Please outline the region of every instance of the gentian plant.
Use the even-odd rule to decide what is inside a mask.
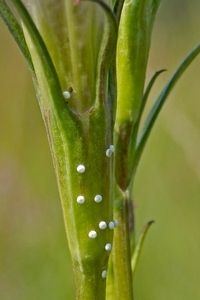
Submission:
[[[200,51],[200,44],[185,58],[158,96],[149,112],[145,121],[141,123],[143,111],[152,87],[156,79],[164,70],[156,72],[145,89],[145,79],[153,24],[160,0],[23,0],[0,0],[0,15],[17,43],[27,62],[32,75],[42,116],[46,129],[57,179],[62,206],[67,237],[72,259],[76,289],[76,300],[133,300],[133,276],[145,235],[152,222],[147,223],[138,241],[134,240],[133,184],[138,164],[153,125],[167,97],[180,77]]]

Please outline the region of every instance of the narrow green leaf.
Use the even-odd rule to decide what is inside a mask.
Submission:
[[[26,59],[32,71],[33,71],[33,66],[29,51],[27,46],[26,43],[22,29],[20,25],[8,6],[5,2],[4,0],[0,0],[0,16],[3,20],[17,43],[22,53]]]
[[[147,86],[143,96],[142,101],[141,111],[140,113],[142,114],[144,109],[150,93],[155,82],[159,75],[166,71],[166,69],[162,69],[156,72],[155,73],[152,77]]]
[[[138,263],[139,259],[141,255],[141,250],[142,252],[144,242],[148,232],[151,226],[151,225],[156,221],[152,220],[145,225],[143,230],[140,235],[139,239],[136,245],[132,258],[131,262],[132,272],[134,276],[136,268],[136,267]]]
[[[155,73],[152,77],[147,86],[143,96],[142,101],[140,112],[136,123],[133,129],[133,136],[135,137],[134,140],[138,137],[137,136],[139,128],[142,115],[150,93],[155,82],[158,76],[165,71],[167,70],[163,69],[156,72]]]
[[[195,58],[200,52],[200,44],[194,48],[186,57],[179,66],[169,81],[163,89],[158,97],[155,102],[146,119],[141,133],[138,138],[136,147],[135,168],[137,167],[139,161],[151,131],[154,124],[168,96],[177,82]]]

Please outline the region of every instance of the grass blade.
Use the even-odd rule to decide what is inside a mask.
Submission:
[[[177,82],[192,62],[200,52],[200,44],[199,44],[189,53],[179,66],[169,81],[163,89],[158,97],[155,102],[146,119],[141,133],[138,138],[136,147],[135,168],[137,167],[139,161],[151,131],[154,124],[168,96]]]
[[[131,263],[132,271],[133,275],[134,275],[139,259],[141,255],[142,248],[144,243],[144,241],[149,230],[151,226],[155,221],[151,220],[145,226],[143,230],[140,235],[139,239],[136,245],[132,258]]]
[[[150,93],[155,82],[159,75],[166,71],[166,69],[162,69],[156,72],[155,73],[152,77],[148,84],[144,93],[142,101],[141,114],[142,114],[144,109]]]
[[[150,80],[147,86],[142,99],[142,102],[138,118],[133,130],[133,135],[137,140],[137,136],[139,128],[142,115],[144,111],[145,107],[146,104],[150,93],[155,82],[159,75],[166,71],[166,69],[162,69],[156,72],[155,73]]]

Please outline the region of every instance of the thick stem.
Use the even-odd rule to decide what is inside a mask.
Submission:
[[[76,300],[105,300],[106,273],[108,260],[110,252],[105,249],[105,246],[111,244],[113,231],[108,228],[102,230],[100,223],[108,224],[112,219],[112,159],[106,156],[106,150],[109,145],[109,128],[106,123],[103,110],[89,115],[81,120],[79,130],[76,135],[74,131],[68,141],[62,131],[61,133],[54,118],[46,119],[47,129],[50,129],[49,135],[58,183],[62,204],[65,224],[74,270],[74,275],[76,287]],[[83,166],[85,171],[81,172],[78,171],[77,166]],[[83,203],[78,200],[83,198]]]
[[[109,285],[113,285],[108,288],[109,293],[107,293],[107,300],[133,300],[132,276],[131,267],[130,239],[129,234],[129,225],[128,198],[125,193],[119,193],[122,195],[116,199],[114,210],[114,219],[118,224],[115,230],[114,235],[114,245],[112,255],[113,278],[114,282],[110,280]]]
[[[74,281],[75,279],[76,293],[76,300],[104,300],[105,298],[105,288],[106,282],[105,278],[101,278],[101,274],[98,274],[98,272],[96,272],[96,267],[97,266],[93,265],[92,270],[94,271],[89,274],[85,274],[83,273],[75,267],[75,273],[74,271],[75,276]]]

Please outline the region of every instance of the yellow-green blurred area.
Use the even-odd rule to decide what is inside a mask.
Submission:
[[[1,21],[0,26],[0,300],[56,300],[73,299],[73,287],[72,274],[65,235],[61,208],[46,136],[33,88],[29,71],[14,42]],[[200,58],[198,58],[187,71],[171,95],[157,122],[147,146],[139,168],[135,184],[135,207],[137,236],[145,223],[152,219],[156,221],[150,231],[145,243],[143,253],[136,272],[134,286],[136,300],[200,300],[200,103]],[[162,0],[154,31],[147,78],[160,68],[169,70],[161,76],[155,86],[149,104],[149,108],[154,98],[182,58],[200,41],[200,0],[195,0]]]

